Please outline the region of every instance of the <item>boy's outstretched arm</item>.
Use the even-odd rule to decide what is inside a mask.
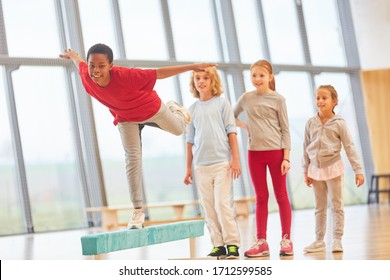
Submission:
[[[196,71],[202,71],[209,67],[214,67],[218,66],[218,64],[212,63],[196,63],[194,64],[180,65],[163,67],[156,69],[157,73],[157,79],[162,79],[170,77],[184,72],[193,70]]]
[[[84,61],[79,55],[78,53],[70,49],[68,49],[64,51],[64,53],[59,55],[60,58],[65,59],[71,59],[78,69],[80,62]]]

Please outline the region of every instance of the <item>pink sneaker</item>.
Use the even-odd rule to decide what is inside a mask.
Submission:
[[[292,244],[291,240],[287,239],[287,235],[288,234],[284,235],[282,241],[280,243],[281,248],[280,251],[280,256],[290,256],[294,254],[293,251],[293,242]]]
[[[244,253],[246,257],[251,258],[260,257],[269,256],[269,247],[267,241],[264,239],[260,239],[256,241],[256,242],[251,248]]]

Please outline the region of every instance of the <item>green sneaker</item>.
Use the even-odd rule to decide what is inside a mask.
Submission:
[[[208,254],[208,257],[213,257],[222,258],[226,257],[226,250],[224,246],[220,246],[218,247],[214,247],[211,252],[212,253]]]
[[[228,253],[227,255],[227,259],[238,259],[239,257],[238,246],[234,245],[227,245],[227,249]]]

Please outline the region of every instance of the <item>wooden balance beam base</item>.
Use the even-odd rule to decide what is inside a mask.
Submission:
[[[204,235],[204,220],[194,220],[192,221],[187,221],[151,226],[140,229],[124,230],[92,234],[81,237],[82,253],[84,255],[91,255],[95,257],[95,259],[100,259],[102,254],[122,250],[140,247],[179,240],[185,239],[189,239],[190,243],[190,256],[191,258],[195,257],[195,238]]]
[[[127,205],[118,205],[116,206],[112,206],[90,207],[86,208],[86,212],[101,212],[102,222],[102,230],[107,231],[117,230],[120,226],[124,226],[128,225],[119,222],[118,211],[131,211],[134,209]],[[149,221],[145,221],[145,226],[152,225],[156,225],[156,224],[177,222],[186,220],[203,219],[200,217],[184,218],[184,209],[186,206],[197,205],[200,203],[197,201],[182,201],[178,202],[173,202],[157,203],[147,204],[143,205],[143,208],[149,208],[147,209],[156,208],[172,207],[175,216],[172,219],[168,220],[157,221],[153,220]]]

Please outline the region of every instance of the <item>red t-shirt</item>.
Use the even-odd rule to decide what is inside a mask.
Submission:
[[[92,81],[88,73],[88,67],[85,61],[79,64],[79,72],[82,82],[87,93],[109,108],[110,112],[114,117],[114,126],[119,122],[139,122],[147,120],[156,114],[160,108],[161,104],[161,100],[157,94],[153,89],[157,78],[157,73],[155,69],[149,69],[127,68],[117,66],[113,66],[110,72],[110,83],[105,87],[101,87]]]

